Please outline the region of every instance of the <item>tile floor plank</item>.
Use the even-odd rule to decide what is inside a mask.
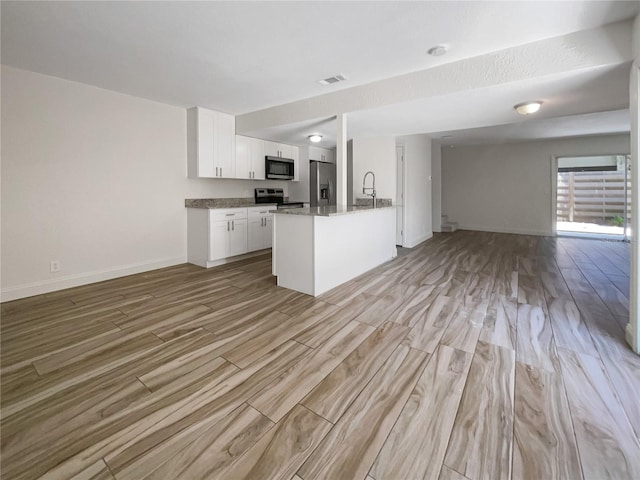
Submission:
[[[549,317],[541,307],[525,304],[519,304],[517,314],[517,360],[528,365],[538,366],[552,372],[557,370],[557,355],[555,346],[553,340],[553,334],[551,324]]]
[[[582,479],[582,472],[573,430],[569,408],[565,394],[562,378],[559,373],[551,373],[539,368],[517,362],[515,372],[515,401],[513,471],[512,478],[533,480],[557,478],[562,479]]]
[[[280,421],[290,409],[299,402],[319,383],[368,337],[376,330],[372,327],[352,321],[324,344],[267,386],[261,392],[249,399],[248,403],[276,423]]]
[[[329,421],[335,423],[364,388],[379,369],[408,333],[409,328],[388,322],[368,336],[361,344],[303,399],[301,403],[308,408]]]
[[[611,387],[600,360],[592,356],[561,349],[559,355],[580,456],[585,480],[609,478],[624,479],[640,479],[640,446],[627,417]]]
[[[580,311],[574,301],[570,298],[562,298],[553,298],[549,303],[549,314],[555,342],[558,347],[584,353],[597,355],[593,341],[588,329],[582,318]]]
[[[231,478],[235,480],[265,478],[276,480],[280,479],[287,480],[292,476],[320,443],[330,429],[332,424],[304,407],[297,405],[284,418],[233,464],[218,473],[219,478]]]
[[[478,342],[451,435],[444,461],[446,466],[462,474],[472,480],[495,479],[510,479],[511,473],[515,356],[514,351],[482,342]]]
[[[471,362],[472,354],[445,346],[441,344],[431,358],[371,469],[371,475],[377,480],[388,480],[417,478],[437,480],[441,469],[449,438]]]
[[[318,447],[300,469],[297,473],[305,480],[348,478],[364,478],[369,470],[387,436],[420,376],[428,360],[428,354],[400,345],[383,366],[323,440]]]

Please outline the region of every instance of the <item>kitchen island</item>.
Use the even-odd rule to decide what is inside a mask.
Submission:
[[[279,210],[274,214],[273,237],[273,273],[277,278],[277,285],[311,295],[317,296],[354,278],[395,257],[397,253],[395,242],[396,214],[395,207],[390,206],[377,208],[353,206],[325,206],[319,207]]]

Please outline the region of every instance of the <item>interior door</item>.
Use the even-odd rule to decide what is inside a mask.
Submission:
[[[396,190],[397,194],[396,201],[396,244],[402,246],[404,241],[404,146],[396,146],[397,168],[397,177],[396,175],[397,183]]]

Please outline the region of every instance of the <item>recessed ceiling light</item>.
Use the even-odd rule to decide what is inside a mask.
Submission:
[[[530,102],[526,102],[514,106],[514,108],[519,114],[524,115],[528,115],[537,112],[540,108],[543,102],[539,101],[534,101]]]
[[[320,142],[321,141],[323,137],[322,136],[317,134],[312,134],[314,135],[309,135],[308,138],[311,142],[316,143]]]
[[[427,53],[432,56],[442,56],[446,54],[448,50],[448,46],[444,45],[437,45],[429,49]]]

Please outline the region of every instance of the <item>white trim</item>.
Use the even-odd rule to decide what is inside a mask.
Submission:
[[[135,264],[92,272],[74,275],[20,285],[3,289],[0,292],[0,301],[4,302],[65,289],[89,284],[158,269],[181,264],[188,262],[186,256],[165,259],[152,262]]]
[[[459,225],[457,230],[463,230],[478,231],[498,233],[526,235],[547,236],[553,235],[548,231],[536,230],[520,229],[516,228],[512,229],[508,228],[488,227],[478,226],[463,225]]]
[[[210,268],[250,258],[268,253],[272,248],[267,248],[235,256],[223,258],[211,261],[209,260],[206,261],[206,268]],[[193,264],[199,266],[201,265]]]
[[[551,156],[551,213],[551,236],[557,236],[557,189],[558,167],[558,156]]]
[[[418,245],[425,241],[430,239],[433,237],[433,233],[432,233],[410,240],[412,241],[407,241],[405,240],[403,247],[408,248],[413,248]]]
[[[631,322],[631,321],[627,323],[625,330],[625,339],[628,344],[633,347],[633,339],[635,338],[633,326]]]
[[[397,153],[397,149],[400,148],[401,149],[402,175],[402,216],[401,214],[402,222],[401,228],[402,232],[402,247],[408,247],[406,237],[407,237],[406,232],[407,231],[406,226],[406,200],[407,196],[406,187],[406,143],[401,143],[396,145],[396,173],[398,168],[397,161],[398,163]],[[397,199],[398,193],[396,188],[396,195],[395,201],[396,207],[396,213],[398,204]],[[397,179],[396,181],[396,186],[397,188]],[[396,231],[397,229],[397,222],[396,224]],[[396,239],[397,237],[397,230],[396,232]]]

